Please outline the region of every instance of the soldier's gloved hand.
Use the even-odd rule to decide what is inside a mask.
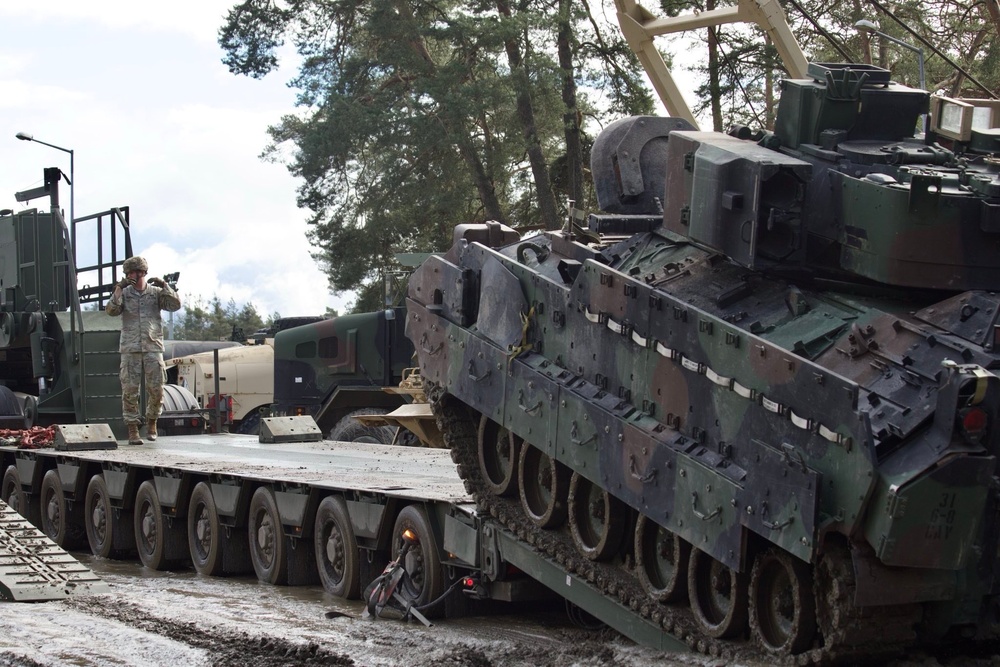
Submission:
[[[122,278],[116,285],[123,290],[130,285],[134,285],[135,281],[130,279],[126,277],[122,277]]]
[[[155,277],[151,277],[148,281],[151,285],[162,288],[166,286],[166,283],[161,278]]]

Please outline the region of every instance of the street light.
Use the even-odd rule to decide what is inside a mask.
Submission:
[[[19,132],[15,135],[18,140],[29,141],[37,143],[68,153],[70,157],[70,170],[69,183],[71,188],[70,193],[70,213],[71,247],[75,249],[75,236],[76,232],[75,225],[75,212],[74,205],[75,185],[74,162],[74,151],[49,143],[34,138],[32,134],[23,132]]]
[[[857,30],[871,33],[902,47],[916,53],[918,61],[920,90],[927,90],[925,77],[924,54],[922,49],[878,30],[876,25],[870,21],[862,19],[856,22],[854,26]],[[926,115],[921,113],[920,118],[921,130],[926,133]]]

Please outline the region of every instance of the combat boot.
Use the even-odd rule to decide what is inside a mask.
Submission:
[[[147,424],[147,436],[149,440],[154,441],[158,438],[157,428],[156,420],[150,420]]]
[[[139,434],[139,429],[138,424],[132,423],[127,424],[128,430],[128,445],[143,445],[144,443]]]

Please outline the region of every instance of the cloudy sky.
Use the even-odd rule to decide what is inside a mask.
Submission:
[[[351,295],[330,295],[325,277],[311,257],[305,234],[307,212],[295,207],[296,182],[282,165],[263,163],[258,157],[267,142],[266,127],[294,109],[294,92],[285,85],[295,72],[287,68],[258,81],[228,73],[215,37],[231,0],[175,0],[168,4],[115,0],[3,0],[0,4],[0,25],[5,26],[0,52],[0,208],[24,209],[13,193],[41,185],[43,167],[56,166],[69,173],[69,155],[37,143],[17,140],[14,134],[24,131],[43,141],[74,150],[76,186],[75,211],[77,218],[118,206],[129,205],[134,249],[150,261],[152,275],[179,271],[182,296],[251,302],[262,315],[278,312],[284,315],[322,314],[327,306],[342,309]],[[63,185],[61,200],[69,216],[69,188]],[[44,209],[48,203],[37,199],[32,204]]]
[[[76,218],[118,206],[129,205],[134,249],[148,259],[154,276],[179,270],[181,296],[192,303],[196,297],[249,302],[264,316],[277,312],[286,316],[320,314],[329,306],[342,311],[354,296],[329,294],[326,278],[311,257],[305,234],[307,212],[295,207],[296,182],[281,165],[262,162],[258,157],[267,143],[266,128],[294,109],[295,91],[285,86],[294,74],[294,63],[260,81],[228,73],[215,37],[227,10],[236,0],[175,0],[168,5],[130,0],[0,0],[0,23],[5,29],[0,45],[0,209],[22,210],[13,193],[41,185],[43,167],[57,166],[69,173],[69,155],[34,142],[18,141],[14,134],[25,131],[39,140],[74,150]],[[69,216],[69,187],[62,186],[62,205]],[[47,208],[46,201],[36,199],[31,205]],[[609,2],[604,11],[614,21]]]

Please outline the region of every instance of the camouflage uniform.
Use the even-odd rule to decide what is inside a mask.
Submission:
[[[146,423],[154,422],[160,414],[165,373],[161,310],[178,311],[182,303],[176,292],[168,286],[159,287],[148,284],[141,293],[132,285],[123,289],[119,298],[112,297],[105,308],[108,315],[123,317],[120,345],[121,358],[120,377],[122,388],[123,418],[126,424],[139,424],[139,395],[141,378],[145,375],[147,398]]]

